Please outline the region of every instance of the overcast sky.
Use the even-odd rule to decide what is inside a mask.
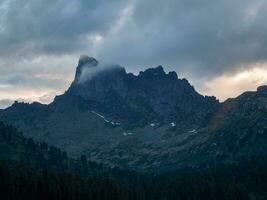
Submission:
[[[180,78],[187,78],[201,94],[216,95],[221,101],[229,97],[234,97],[246,90],[255,90],[257,86],[267,84],[267,0],[261,0],[127,0],[6,0],[0,0],[0,107],[4,107],[10,104],[13,100],[40,101],[46,103],[50,102],[56,94],[60,94],[67,89],[74,76],[75,69],[80,54],[86,54],[94,57],[101,62],[119,64],[126,67],[126,70],[135,73],[148,67],[163,65],[166,71],[175,70]]]

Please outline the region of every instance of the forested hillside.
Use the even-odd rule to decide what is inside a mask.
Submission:
[[[212,165],[208,168],[202,169],[186,169],[170,172],[157,176],[136,173],[123,171],[117,168],[113,169],[93,162],[87,162],[85,155],[79,160],[70,159],[66,154],[59,149],[43,143],[36,143],[31,139],[27,139],[23,136],[15,128],[0,123],[0,140],[1,144],[0,161],[0,190],[2,199],[85,199],[100,200],[105,199],[109,200],[116,199],[122,200],[129,199],[137,200],[190,199],[234,199],[265,199],[266,195],[267,181],[267,166],[266,157],[258,157],[246,163],[230,167],[221,165],[219,166]]]

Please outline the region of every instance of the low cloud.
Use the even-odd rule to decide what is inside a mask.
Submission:
[[[116,65],[100,63],[100,64],[96,65],[98,66],[93,67],[89,65],[83,66],[79,79],[77,81],[78,84],[82,84],[86,82],[87,81],[91,80],[91,79],[99,74],[108,70],[115,68],[120,66]]]

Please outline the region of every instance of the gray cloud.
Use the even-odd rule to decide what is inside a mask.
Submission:
[[[4,0],[1,4],[1,9],[2,13],[1,18],[1,24],[2,30],[0,33],[0,44],[6,48],[1,48],[1,54],[14,55],[14,53],[26,55],[25,50],[29,54],[45,53],[46,54],[64,54],[86,49],[90,43],[87,39],[88,35],[96,33],[103,34],[108,30],[114,21],[118,18],[119,12],[125,5],[128,1],[121,1],[115,0],[107,1],[99,0],[101,1],[94,0],[90,1],[82,0],[77,1],[73,0],[66,1],[62,0],[38,0],[34,1],[22,0]]]
[[[99,49],[99,57],[109,60],[120,60],[124,65],[139,66],[145,66],[161,64],[171,65],[173,69],[190,71],[192,73],[199,75],[213,76],[220,73],[238,68],[242,64],[247,64],[266,61],[267,57],[267,39],[266,35],[267,31],[267,26],[264,22],[267,16],[267,2],[264,0],[257,0],[253,1],[249,0],[226,0],[222,1],[218,0],[213,1],[209,0],[198,1],[192,0],[181,0],[159,1],[150,0],[144,1],[139,0],[134,3],[133,14],[128,20],[127,24],[117,33],[109,36]]]

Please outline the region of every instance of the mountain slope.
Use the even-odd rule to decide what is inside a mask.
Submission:
[[[66,152],[58,148],[43,142],[39,143],[35,141],[31,138],[27,138],[20,132],[12,126],[6,125],[2,122],[0,122],[0,162],[4,162],[9,165],[13,166],[17,165],[30,167],[39,170],[46,170],[50,171],[64,173],[62,172],[78,174],[89,176],[96,176],[99,174],[112,174],[111,169],[107,167],[93,162],[87,161],[87,159],[84,155],[80,158],[76,159],[69,158]]]
[[[82,56],[79,61],[74,80],[69,89],[62,95],[56,97],[54,101],[49,105],[17,103],[0,112],[0,119],[15,126],[24,132],[26,136],[34,138],[39,141],[45,141],[66,150],[71,156],[76,157],[85,154],[92,160],[126,168],[148,171],[162,172],[183,167],[191,167],[196,168],[214,163],[234,164],[242,160],[265,156],[266,148],[266,108],[267,96],[266,87],[259,87],[257,92],[248,92],[234,99],[230,99],[220,104],[214,97],[205,97],[197,93],[187,80],[177,78],[176,72],[170,72],[166,74],[161,66],[140,72],[137,76],[130,73],[126,73],[125,69],[119,66],[103,66],[96,59],[86,56]]]
[[[267,147],[267,86],[261,86],[254,92],[247,92],[234,99],[230,99],[222,103],[221,107],[210,122],[206,129],[208,132],[212,132],[214,134],[205,148],[214,154],[216,154],[222,160],[226,159],[228,162],[240,160],[248,160],[254,157],[261,156],[266,157]]]
[[[31,139],[27,139],[11,126],[0,123],[0,175],[1,195],[2,199],[45,199],[49,198],[56,199],[129,199],[192,199],[200,197],[203,199],[251,199],[250,197],[257,199],[263,199],[266,195],[265,187],[266,183],[266,160],[262,162],[258,159],[254,159],[253,162],[242,162],[243,165],[231,168],[220,166],[206,170],[183,170],[169,173],[158,176],[142,176],[121,171],[115,170],[110,174],[105,172],[101,165],[89,168],[90,162],[86,164],[84,159],[81,160],[81,165],[67,158],[65,154],[58,149],[43,143],[41,144],[36,143]],[[83,172],[84,166],[86,170],[98,169],[98,177],[81,177],[67,172],[84,175],[89,175]],[[39,169],[47,169],[43,171],[30,168],[29,166]],[[9,162],[2,162],[3,159]],[[76,164],[75,168],[71,167]]]

